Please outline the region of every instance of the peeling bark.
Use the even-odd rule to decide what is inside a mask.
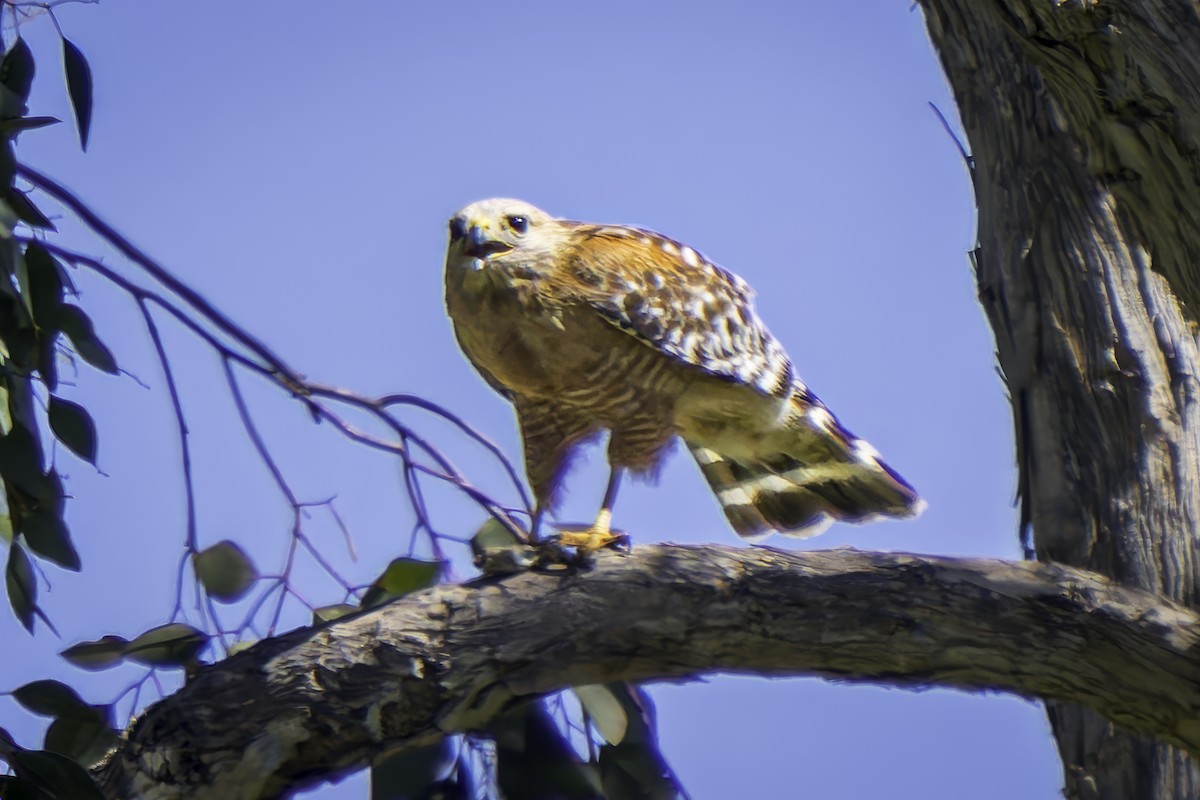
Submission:
[[[1196,608],[1200,599],[1200,410],[1196,402],[1200,297],[1200,20],[1195,3],[1177,0],[1035,2],[1031,0],[924,0],[928,28],[952,86],[972,151],[974,186],[979,209],[979,248],[975,254],[980,297],[996,335],[998,355],[1013,400],[1024,520],[1034,533],[1037,558],[1091,569]],[[1200,768],[1184,752],[1113,727],[1108,720],[1083,709],[1052,703],[1048,708],[1070,798],[1193,797],[1200,795]]]
[[[905,687],[948,686],[971,690],[996,690],[1081,704],[1126,726],[1150,733],[1200,754],[1200,615],[1143,592],[1118,587],[1100,576],[1056,565],[924,557],[843,550],[796,553],[759,548],[661,546],[638,547],[632,554],[601,553],[592,568],[570,573],[530,573],[432,589],[362,615],[282,635],[199,671],[182,690],[152,707],[134,724],[122,746],[96,774],[109,797],[270,798],[358,769],[396,749],[430,743],[447,734],[474,730],[515,703],[574,685],[620,680],[688,679],[715,672],[819,676]]]

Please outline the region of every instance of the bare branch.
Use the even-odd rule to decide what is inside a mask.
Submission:
[[[517,575],[431,589],[393,604],[327,625],[287,633],[200,671],[180,692],[149,709],[99,774],[109,796],[174,797],[271,797],[352,771],[392,748],[427,744],[447,734],[476,730],[512,704],[574,685],[619,680],[685,679],[713,672],[821,676],[907,687],[938,685],[971,690],[998,690],[1083,704],[1119,722],[1200,754],[1200,615],[1139,591],[1121,588],[1091,573],[1045,564],[926,557],[841,550],[793,554],[764,548],[645,546],[630,554],[603,552],[589,570]]]
[[[258,374],[281,387],[305,404],[315,419],[327,421],[348,439],[401,458],[408,495],[422,526],[429,531],[435,552],[439,547],[437,538],[447,538],[433,532],[414,473],[418,471],[454,486],[519,538],[525,534],[507,508],[469,483],[463,474],[437,448],[391,413],[392,405],[413,405],[441,417],[482,446],[497,459],[516,487],[528,515],[533,510],[512,464],[497,447],[459,417],[433,402],[398,393],[380,398],[369,398],[348,390],[313,382],[283,364],[281,359],[218,312],[190,288],[171,277],[169,284],[162,276],[170,274],[114,232],[117,249],[129,248],[141,261],[135,262],[194,306],[202,319],[230,337],[236,345],[231,346],[168,297],[137,284],[93,257],[39,240],[40,246],[68,262],[92,270],[131,295],[142,307],[152,301],[212,348],[227,363],[232,362]],[[347,421],[318,399],[323,398],[359,410],[381,423],[397,437],[396,441],[381,439]],[[410,441],[436,463],[437,471],[414,462],[409,448]],[[89,211],[89,220],[101,233],[110,230]],[[71,209],[86,208],[78,199],[72,197]],[[67,192],[53,183],[56,192]]]

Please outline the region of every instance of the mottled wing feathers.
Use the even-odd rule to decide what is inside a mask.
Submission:
[[[835,520],[859,523],[881,516],[912,517],[920,513],[924,505],[913,488],[881,460],[874,448],[845,429],[819,401],[798,385],[790,398],[787,413],[769,451],[764,451],[761,458],[736,460],[694,442],[688,445],[735,531],[745,538],[756,538],[775,532],[802,539],[819,534]]]
[[[784,350],[759,319],[753,303],[753,293],[743,280],[709,261],[693,249],[644,229],[615,226],[598,226],[576,223],[574,245],[565,256],[565,276],[582,298],[608,319],[671,357],[766,394],[786,392],[792,381],[792,368]]]
[[[521,424],[527,469],[541,511],[552,508],[565,464],[578,445],[604,428],[611,433],[607,455],[613,468],[652,474],[673,435],[684,438],[737,533],[748,538],[776,531],[792,536],[813,536],[834,520],[861,522],[876,516],[914,516],[923,506],[911,486],[882,462],[872,447],[849,433],[799,381],[784,350],[759,319],[751,291],[744,281],[677,241],[644,229],[563,221],[518,200],[494,198],[469,205],[451,219],[446,275],[447,303],[460,344],[487,381],[515,404]]]

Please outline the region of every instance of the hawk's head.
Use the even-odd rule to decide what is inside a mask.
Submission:
[[[473,203],[452,216],[449,223],[450,238],[447,265],[477,271],[493,267],[502,269],[539,272],[551,268],[560,246],[568,235],[568,230],[560,221],[526,202],[507,198],[494,198]]]

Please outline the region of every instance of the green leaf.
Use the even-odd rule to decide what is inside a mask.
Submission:
[[[71,571],[79,571],[81,564],[79,556],[71,541],[68,529],[61,515],[50,509],[37,509],[21,519],[21,531],[30,550],[46,558]]]
[[[129,642],[121,636],[107,635],[98,640],[79,643],[61,651],[60,655],[71,664],[90,671],[95,671],[107,668],[119,663],[123,660]]]
[[[249,649],[255,646],[259,640],[251,639],[242,639],[228,646],[226,655],[231,656]]]
[[[621,704],[609,689],[601,684],[574,686],[574,692],[584,710],[590,718],[591,722],[607,743],[614,745],[618,744],[625,738],[628,722],[626,714]]]
[[[110,351],[96,335],[92,322],[83,310],[73,304],[61,304],[58,310],[58,328],[69,337],[74,348],[80,357],[96,368],[111,374],[117,374],[118,368],[115,359]]]
[[[442,563],[437,561],[426,561],[404,557],[393,560],[368,589],[364,596],[363,607],[372,607],[436,584],[442,569]]]
[[[313,624],[331,621],[362,610],[359,606],[348,604],[336,604],[317,608],[313,610]]]
[[[6,283],[9,277],[0,268],[0,348],[5,362],[17,371],[25,373],[36,366],[37,346],[36,333],[29,313],[24,304],[25,294],[18,296],[15,290],[5,295],[2,285]],[[8,243],[0,238],[0,262],[9,250]],[[10,373],[10,377],[18,377]]]
[[[19,293],[27,315],[31,320],[33,310],[31,284],[27,264],[21,251],[12,247],[10,242],[4,242],[3,246],[5,254],[11,259],[11,271],[16,280]],[[4,232],[4,238],[8,238],[19,219],[11,203],[0,192],[0,214],[3,218],[0,222],[0,227]]]
[[[208,642],[208,637],[202,632],[185,623],[169,623],[149,630],[129,642],[125,649],[125,655],[132,660],[150,666],[169,667],[192,666],[198,654]]]
[[[70,758],[53,752],[43,751],[22,750],[11,755],[10,765],[17,776],[30,781],[54,798],[70,798],[74,800],[105,800],[104,796],[85,769]]]
[[[46,248],[36,241],[29,241],[24,252],[31,294],[31,306],[33,319],[39,326],[56,330],[59,322],[57,312],[64,299],[64,280],[65,274],[62,267]]]
[[[48,416],[50,427],[58,439],[77,455],[94,465],[97,453],[96,429],[90,415],[82,406],[55,396],[50,396]]]
[[[18,218],[32,227],[53,230],[58,230],[48,217],[30,200],[26,194],[11,187],[7,187],[4,192],[3,198],[13,210]]]
[[[494,737],[496,748],[496,773],[501,795],[508,800],[532,800],[551,797],[567,800],[591,800],[604,797],[596,769],[591,765],[582,763],[571,745],[558,729],[540,701],[533,701],[491,721],[485,730]]]
[[[641,800],[671,800],[686,796],[658,746],[654,706],[648,695],[639,687],[626,683],[611,683],[606,686],[624,709],[628,722],[626,734],[620,744],[601,746],[598,763],[606,795],[613,798],[635,798]]]
[[[24,259],[28,277],[32,318],[37,330],[38,358],[38,369],[48,389],[53,392],[57,387],[57,371],[58,309],[63,303],[65,287],[69,283],[69,279],[60,263],[39,243],[32,241],[25,246]]]
[[[259,574],[253,563],[241,547],[231,541],[225,540],[197,554],[194,559],[194,569],[200,582],[214,599],[223,602],[234,602],[242,598],[257,579]]]
[[[370,772],[371,800],[406,800],[431,796],[428,791],[449,766],[452,759],[452,746],[449,738],[444,738],[435,744],[402,750],[373,765]]]
[[[0,776],[0,797],[4,800],[46,800],[46,795],[30,782],[12,775]],[[1,85],[0,90],[7,91]]]
[[[56,680],[44,679],[28,683],[12,691],[15,700],[32,713],[44,716],[92,720],[105,718],[98,715],[95,707],[88,704],[70,687]]]
[[[506,526],[497,519],[490,517],[484,521],[471,540],[471,547],[477,551],[485,549],[498,548],[505,548],[523,544]]]
[[[61,717],[52,722],[45,733],[43,747],[47,750],[66,756],[85,768],[93,765],[99,761],[113,748],[119,744],[120,736],[102,716],[89,719],[80,719]],[[90,707],[101,711],[107,707]]]
[[[13,140],[6,138],[0,138],[0,185],[11,185],[15,179],[16,165]],[[24,106],[16,95],[0,84],[0,119],[11,115],[4,113],[10,109],[16,109],[14,116],[19,116],[24,110]]]
[[[52,488],[51,483],[41,468],[42,454],[32,433],[22,424],[16,423],[7,435],[0,437],[0,474],[33,498],[40,500],[51,500]]]
[[[0,136],[7,138],[26,130],[30,130],[60,123],[60,119],[50,116],[39,116],[35,117],[17,117],[0,121]]]
[[[485,574],[509,574],[527,569],[533,562],[534,552],[530,546],[516,537],[511,530],[495,518],[489,518],[480,527],[470,541],[475,563]]]
[[[0,83],[16,95],[20,99],[22,106],[27,101],[30,91],[35,71],[34,57],[31,50],[22,38],[18,37],[0,61]],[[23,110],[16,114],[7,114],[4,116],[23,116]]]
[[[4,484],[4,480],[0,479],[0,541],[7,545],[11,544],[14,536],[13,521],[8,502],[8,491]]]
[[[36,604],[37,588],[35,578],[30,561],[23,547],[15,542],[9,548],[9,556],[6,571],[6,585],[10,603],[19,621],[29,632],[33,632],[33,622],[38,610]]]
[[[81,149],[86,150],[90,131],[93,101],[93,89],[91,68],[83,54],[74,44],[64,37],[62,41],[63,47],[63,59],[68,91],[77,122],[81,145]]]

